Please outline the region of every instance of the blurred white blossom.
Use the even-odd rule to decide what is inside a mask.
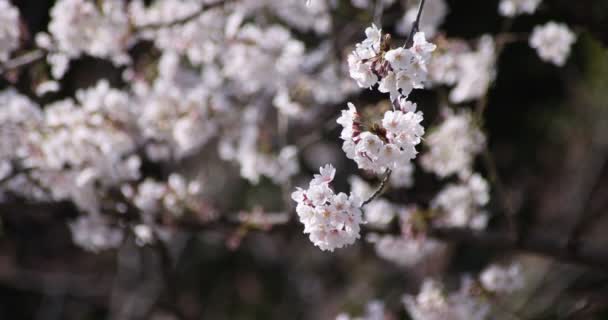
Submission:
[[[387,40],[383,37],[380,29],[373,25],[365,30],[367,39],[356,45],[355,50],[348,57],[349,73],[361,88],[369,88],[379,82],[378,91],[390,94],[390,100],[394,101],[400,96],[407,98],[412,90],[423,88],[427,78],[427,63],[436,46],[426,41],[425,34],[421,32],[414,34],[412,47],[407,49],[401,47],[390,49],[386,48]]]
[[[427,258],[432,256],[441,250],[445,246],[440,242],[433,239],[421,237],[422,238],[414,238],[407,236],[379,235],[372,234],[367,239],[374,244],[375,251],[378,256],[384,259],[405,267],[413,267]]]
[[[447,319],[454,320],[482,320],[487,319],[490,311],[490,304],[481,297],[471,293],[469,286],[469,282],[465,279],[460,290],[453,292],[446,292],[442,285],[436,280],[429,279],[425,279],[417,296],[407,295],[403,296],[403,302],[409,314],[413,320],[443,320]]]
[[[455,86],[450,93],[449,98],[452,103],[460,103],[480,98],[485,95],[495,77],[495,46],[493,38],[489,35],[485,35],[480,38],[476,51],[462,53],[456,59],[456,66],[458,69],[458,74]]]
[[[364,220],[370,227],[382,229],[386,228],[394,218],[396,214],[396,207],[387,200],[385,199],[375,199],[367,205],[364,209]]]
[[[484,289],[496,293],[509,293],[523,288],[525,284],[521,264],[514,263],[508,266],[502,266],[494,264],[489,266],[484,270],[481,273],[479,277],[481,283]]]
[[[20,27],[19,10],[11,4],[11,2],[7,0],[0,0],[0,62],[8,60],[12,51],[13,51],[19,47]]]
[[[72,233],[72,238],[75,244],[88,251],[97,252],[104,250],[116,248],[122,244],[124,235],[122,229],[109,224],[106,218],[98,214],[91,214],[87,215],[79,216],[75,221],[71,222],[69,226]]]
[[[533,14],[536,10],[542,0],[501,0],[499,4],[499,13],[504,16],[513,17],[517,15],[526,14]]]
[[[531,47],[535,49],[542,60],[553,63],[558,66],[563,66],[570,54],[571,46],[576,40],[576,36],[565,24],[553,22],[550,22],[544,25],[535,27],[529,41]]]
[[[465,181],[455,184],[449,184],[441,191],[437,195],[431,202],[431,206],[434,210],[438,210],[440,214],[433,222],[436,226],[459,227],[469,227],[473,229],[485,229],[488,221],[488,214],[481,208],[489,202],[489,186],[485,179],[478,174],[473,174]]]
[[[126,51],[129,44],[129,18],[123,1],[117,0],[110,0],[97,3],[84,0],[58,0],[50,11],[51,20],[48,27],[50,37],[44,33],[37,36],[37,43],[44,48],[55,53],[48,56],[47,61],[52,65],[54,70],[53,74],[55,78],[61,78],[67,69],[68,61],[79,57],[84,54],[100,58],[106,58],[119,65],[129,63],[130,59]]]
[[[486,140],[484,135],[480,129],[474,122],[473,115],[468,111],[464,110],[456,113],[450,109],[444,109],[442,114],[444,118],[443,122],[436,127],[432,128],[425,140],[425,144],[428,149],[420,158],[420,163],[425,170],[434,173],[442,179],[454,174],[465,177],[471,174],[475,156],[479,154],[485,147]]]

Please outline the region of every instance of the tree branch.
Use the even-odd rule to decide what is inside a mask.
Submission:
[[[602,184],[602,174],[608,167],[608,146],[603,146],[600,148],[593,148],[597,158],[589,160],[588,167],[589,173],[586,175],[592,178],[587,187],[582,187],[585,189],[583,197],[584,202],[581,208],[581,216],[572,229],[568,238],[566,246],[571,252],[577,252],[581,246],[581,238],[585,230],[587,230],[603,213],[603,211],[593,211],[592,204],[593,197]]]
[[[218,7],[228,3],[235,0],[222,0],[207,4],[203,4],[200,9],[184,17],[168,22],[152,23],[144,25],[136,26],[136,31],[140,31],[158,29],[166,27],[170,27],[183,24],[195,19],[201,15],[201,14],[210,9]]]
[[[499,250],[513,250],[526,252],[536,254],[557,260],[561,262],[570,263],[586,266],[606,274],[608,268],[608,257],[597,252],[571,252],[565,248],[563,241],[558,240],[536,234],[530,234],[525,237],[522,236],[519,240],[515,239],[508,234],[473,230],[466,228],[432,228],[429,232],[431,236],[444,241],[457,242],[476,247],[482,247]]]
[[[369,198],[362,203],[361,208],[362,208],[369,203],[375,199],[383,190],[385,186],[391,175],[392,171],[389,169],[387,169],[385,175],[377,189]]]
[[[419,26],[421,18],[425,3],[425,0],[421,0],[418,11],[416,19],[412,25],[412,27],[409,35],[405,44],[405,47],[411,47],[413,43],[413,38],[415,34],[419,31]]]

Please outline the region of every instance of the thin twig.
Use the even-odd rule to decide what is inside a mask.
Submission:
[[[421,0],[418,11],[416,19],[412,25],[412,27],[409,35],[405,44],[405,47],[411,47],[413,43],[413,38],[415,34],[419,31],[419,26],[423,9],[425,4],[425,0]]]
[[[45,56],[45,52],[39,48],[34,50],[26,53],[16,57],[6,62],[0,66],[0,74],[4,74],[4,73],[32,63],[37,61],[41,59]]]
[[[153,23],[137,26],[135,27],[136,31],[141,31],[154,29],[158,29],[166,27],[170,27],[178,25],[184,24],[200,16],[201,14],[210,9],[221,6],[230,2],[234,0],[221,0],[216,2],[207,4],[203,4],[200,9],[184,17],[169,22],[165,22]]]
[[[375,199],[383,190],[385,186],[391,175],[392,171],[389,169],[387,169],[385,175],[377,189],[369,198],[362,203],[361,208],[362,208],[369,203]]]

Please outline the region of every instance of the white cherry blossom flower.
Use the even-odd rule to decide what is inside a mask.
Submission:
[[[359,168],[377,173],[381,173],[388,169],[394,169],[415,157],[417,153],[415,148],[421,141],[421,137],[424,133],[424,128],[419,124],[422,120],[422,113],[406,112],[399,110],[386,112],[381,123],[384,132],[382,137],[376,132],[365,131],[361,132],[359,126],[351,120],[356,113],[355,105],[349,104],[349,110],[343,112],[337,122],[343,125],[341,137],[344,141],[343,148],[349,158],[354,160],[358,164]]]
[[[309,234],[310,241],[322,250],[332,251],[354,243],[359,238],[360,226],[362,222],[361,201],[358,197],[352,194],[349,196],[344,193],[335,194],[330,185],[335,174],[335,169],[330,164],[320,168],[320,174],[316,175],[306,190],[298,188],[292,195],[292,199],[297,202],[296,212],[304,226],[304,233]]]
[[[435,173],[438,177],[443,178],[456,174],[462,176],[466,176],[471,173],[473,164],[475,158],[485,147],[486,139],[482,132],[474,122],[472,114],[468,111],[462,111],[458,113],[454,113],[451,109],[445,109],[443,115],[445,118],[442,123],[432,130],[425,140],[425,144],[429,149],[420,157],[420,162],[423,168],[427,171]]]
[[[564,24],[554,22],[550,22],[542,26],[536,26],[533,31],[529,41],[531,47],[535,49],[542,60],[553,63],[558,66],[563,66],[569,56],[572,44],[576,41],[576,35]]]
[[[417,296],[404,295],[403,302],[411,317],[415,320],[441,320],[445,319],[458,320],[486,320],[491,310],[490,304],[480,296],[472,294],[467,279],[464,279],[460,290],[447,293],[443,287],[438,281],[430,279],[425,279]]]
[[[523,288],[525,284],[521,265],[515,263],[508,266],[502,266],[494,264],[491,265],[481,272],[479,278],[483,288],[489,291],[497,293],[510,293]]]
[[[489,200],[489,187],[486,181],[479,174],[473,174],[467,181],[456,184],[449,184],[441,191],[437,195],[431,202],[431,208],[439,212],[438,217],[433,220],[433,224],[438,226],[455,227],[470,227],[474,229],[485,229],[488,220],[487,213],[482,208]]]
[[[387,51],[385,55],[385,59],[389,62],[394,70],[407,70],[410,65],[414,62],[414,54],[413,52],[402,47],[400,47]]]
[[[513,17],[517,15],[526,14],[533,14],[536,10],[539,5],[543,0],[501,0],[499,4],[499,13],[504,16],[509,17]]]

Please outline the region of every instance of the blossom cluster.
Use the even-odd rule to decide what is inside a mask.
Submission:
[[[525,280],[522,271],[522,265],[515,263],[508,266],[503,266],[495,264],[491,265],[484,270],[482,272],[479,277],[479,281],[485,290],[495,293],[510,293],[523,288],[525,285]]]
[[[451,175],[456,174],[461,177],[465,177],[471,174],[475,157],[485,148],[485,137],[483,133],[475,122],[471,112],[464,110],[455,112],[450,109],[444,109],[442,114],[444,118],[443,122],[435,128],[431,129],[424,142],[428,149],[420,159],[420,163],[425,170],[434,173],[441,178],[445,178]]]
[[[433,220],[433,224],[438,226],[455,227],[469,227],[473,229],[484,229],[487,225],[489,217],[487,212],[482,208],[489,202],[489,187],[487,181],[478,174],[473,174],[464,181],[454,184],[450,183],[441,190],[431,202],[431,209],[439,211],[439,215]]]
[[[316,174],[306,190],[299,188],[292,194],[292,199],[297,202],[296,212],[304,226],[304,233],[308,234],[311,241],[322,250],[332,251],[337,248],[341,248],[352,243],[360,237],[360,226],[362,222],[361,201],[356,195],[341,193],[335,194],[330,185],[335,175],[335,169],[330,164],[320,168],[320,174]]]
[[[432,257],[441,251],[446,245],[437,240],[421,237],[413,237],[406,235],[399,235],[395,236],[391,235],[374,235],[367,238],[373,244],[377,255],[381,258],[394,263],[400,266],[407,267],[412,267]]]
[[[407,97],[413,89],[423,88],[424,84],[427,80],[427,64],[431,54],[437,46],[427,42],[424,33],[418,31],[413,38],[413,45],[408,49],[401,47],[390,49],[390,37],[383,37],[380,29],[373,25],[365,30],[367,39],[356,45],[355,50],[349,55],[348,60],[350,76],[357,81],[358,85],[363,88],[369,88],[378,83],[378,91],[385,93],[390,93],[390,101],[394,101],[400,96]]]
[[[249,108],[244,111],[242,115],[242,120],[238,123],[242,126],[239,128],[233,128],[220,138],[219,145],[219,155],[223,160],[230,161],[234,161],[240,163],[240,173],[242,177],[253,183],[258,183],[261,177],[265,176],[277,183],[285,183],[290,177],[299,172],[299,165],[297,161],[297,149],[294,145],[285,146],[275,155],[261,152],[258,148],[260,131],[259,122],[260,122],[259,115],[255,108]]]
[[[13,171],[13,163],[22,157],[22,153],[21,149],[26,144],[29,131],[37,127],[42,119],[42,115],[39,109],[35,103],[26,97],[20,94],[15,89],[8,89],[0,92],[0,103],[3,107],[0,110],[0,132],[2,136],[0,140],[0,176],[3,180]]]
[[[322,40],[317,47],[308,48],[291,33],[290,28],[324,34],[331,28],[330,4],[320,1],[305,7],[301,1],[242,1],[234,2],[162,0],[150,1],[105,1],[98,3],[82,0],[58,0],[51,9],[48,29],[35,35],[35,43],[46,58],[40,65],[48,64],[49,69],[41,68],[40,79],[36,79],[36,94],[51,102],[41,106],[11,88],[0,92],[2,148],[0,152],[0,176],[6,180],[0,190],[1,196],[14,195],[40,201],[72,201],[84,215],[81,219],[120,228],[106,217],[107,211],[119,210],[107,201],[121,187],[128,184],[132,190],[123,189],[144,213],[150,203],[157,203],[157,211],[163,209],[178,215],[190,205],[169,186],[142,177],[142,163],[162,166],[173,161],[184,161],[201,153],[238,165],[240,176],[255,184],[264,176],[279,184],[287,183],[299,170],[298,149],[290,144],[277,145],[273,139],[279,132],[270,132],[265,123],[269,118],[300,117],[315,106],[344,101],[344,97],[358,90],[348,78],[348,68],[337,60],[325,60],[332,48],[330,40]],[[46,95],[60,90],[62,79],[73,61],[87,56],[107,60],[121,68],[125,85],[114,87],[104,79],[88,88],[77,88],[74,98],[54,99],[64,94]],[[0,20],[4,21],[0,36],[3,61],[20,45],[19,11],[7,1],[2,0]],[[152,46],[158,56],[139,58],[132,48],[141,43]],[[254,23],[250,17],[270,15],[272,23]],[[206,152],[216,147],[217,153]],[[83,246],[86,248],[113,246]]]
[[[124,239],[124,231],[119,226],[111,224],[109,219],[97,213],[85,215],[80,216],[69,224],[70,229],[72,233],[72,239],[75,244],[88,251],[95,252],[99,252],[104,250],[116,248],[120,246]]]
[[[131,224],[130,232],[134,235],[138,244],[143,245],[153,242],[156,238],[155,233],[162,233],[163,229],[157,222],[157,218],[166,211],[178,217],[184,214],[185,210],[197,211],[199,203],[198,198],[201,191],[199,181],[193,181],[187,182],[183,176],[174,173],[169,176],[166,182],[158,182],[149,178],[138,184],[125,184],[119,189],[124,199],[115,204],[117,212],[124,215],[129,210],[129,206],[141,211],[138,219]],[[96,252],[119,247],[124,239],[126,230],[121,226],[124,222],[114,223],[109,215],[96,211],[79,216],[73,221],[69,225],[74,243],[86,250]]]
[[[130,133],[134,118],[128,106],[130,101],[128,95],[121,91],[110,88],[106,82],[100,82],[96,87],[76,92],[76,99],[64,99],[48,105],[42,110],[26,98],[10,91],[3,93],[4,98],[10,98],[13,108],[7,109],[7,116],[20,125],[14,132],[21,143],[14,151],[13,159],[19,159],[20,167],[30,169],[25,173],[15,172],[18,174],[4,186],[6,190],[35,199],[72,200],[81,210],[89,212],[100,212],[99,192],[117,184],[138,179],[141,160],[135,153],[137,144]]]
[[[440,281],[430,278],[424,279],[417,295],[407,294],[403,296],[402,301],[411,318],[415,320],[441,320],[445,319],[464,320],[482,320],[489,319],[492,314],[494,307],[492,301],[500,295],[508,294],[523,288],[524,275],[520,265],[514,264],[505,267],[492,265],[481,272],[478,279],[467,276],[462,277],[460,289],[453,291],[447,291]],[[336,320],[358,319],[384,319],[385,315],[383,303],[379,301],[373,301],[368,304],[365,316],[361,318],[352,318],[346,314],[337,315]],[[379,316],[374,318],[373,315]]]
[[[147,178],[136,186],[128,185],[123,185],[121,189],[122,194],[128,199],[147,217],[151,217],[158,213],[167,212],[177,216],[183,215],[185,209],[197,206],[196,197],[201,193],[201,187],[200,182],[196,181],[187,182],[183,176],[174,173],[169,176],[166,182],[160,182]]]
[[[423,117],[420,111],[416,112],[416,105],[400,97],[399,102],[399,109],[385,112],[381,124],[375,123],[366,128],[363,123],[361,117],[352,103],[348,104],[349,109],[343,111],[337,121],[343,128],[341,136],[344,142],[342,147],[347,157],[354,160],[360,169],[367,170],[380,174],[388,169],[396,169],[407,164],[417,155],[416,146],[421,142],[421,138],[424,133],[424,129],[421,124]]]
[[[463,282],[460,290],[448,293],[438,281],[426,278],[421,287],[420,291],[417,296],[407,295],[403,296],[403,302],[413,320],[438,320],[442,319],[467,320],[483,320],[487,318],[490,312],[490,304],[479,296],[472,294],[471,287],[475,284],[469,279],[465,278]]]
[[[51,20],[48,27],[49,33],[39,33],[36,37],[37,45],[51,53],[46,58],[52,69],[53,77],[59,79],[64,75],[68,68],[70,60],[77,58],[84,54],[96,57],[108,59],[119,66],[129,63],[130,59],[126,51],[129,45],[128,40],[129,26],[129,18],[124,7],[124,2],[117,0],[103,1],[98,5],[92,2],[84,0],[61,0],[56,2],[50,12]]]
[[[514,264],[507,266],[491,265],[480,273],[479,279],[474,279],[468,276],[463,277],[460,290],[448,293],[438,281],[428,278],[424,281],[417,296],[407,295],[403,296],[403,302],[411,317],[416,320],[455,319],[469,320],[474,319],[484,320],[489,318],[493,307],[491,299],[498,295],[511,293],[524,287],[524,276],[520,264]]]
[[[348,110],[344,110],[336,122],[342,126],[341,138],[344,142],[342,147],[347,157],[355,161],[360,169],[367,170],[377,174],[394,170],[398,173],[392,184],[399,186],[410,186],[412,168],[410,162],[417,154],[416,147],[421,141],[424,130],[421,124],[423,117],[422,112],[416,112],[416,104],[406,100],[413,88],[421,88],[426,80],[427,62],[436,46],[426,41],[424,34],[419,32],[414,35],[412,47],[406,49],[402,47],[390,49],[390,36],[383,37],[380,29],[373,25],[366,29],[366,39],[357,45],[355,50],[348,58],[349,71],[352,78],[356,80],[360,87],[370,87],[378,83],[378,91],[390,93],[390,99],[393,103],[393,109],[385,112],[381,123],[366,123],[352,103],[348,103]],[[370,224],[382,227],[386,226],[393,219],[390,213],[390,204],[384,201],[376,201],[371,204],[371,209],[366,210],[366,218]],[[302,218],[305,209],[299,207],[298,213]],[[306,233],[308,229],[308,222],[304,222]],[[296,199],[299,204],[304,200]],[[301,198],[301,191],[296,197]],[[316,240],[310,239],[318,245]]]
[[[139,121],[144,131],[148,156],[158,161],[187,156],[198,150],[217,134],[221,124],[230,128],[226,135],[233,142],[240,143],[241,136],[245,145],[251,141],[258,143],[254,148],[244,147],[236,150],[247,150],[249,156],[229,156],[227,160],[235,160],[241,166],[254,156],[260,163],[279,154],[258,151],[259,140],[242,136],[239,125],[225,125],[243,120],[236,117],[223,117],[237,106],[249,103],[248,109],[257,109],[271,101],[279,112],[290,117],[298,116],[304,108],[293,98],[295,89],[303,100],[319,104],[339,101],[355,88],[344,81],[345,70],[334,61],[320,61],[327,53],[327,42],[307,53],[302,42],[296,39],[283,24],[251,24],[249,17],[271,14],[302,31],[310,30],[325,34],[331,25],[330,6],[321,0],[305,8],[301,1],[242,1],[231,3],[211,1],[198,2],[173,0],[139,1],[107,1],[100,5],[82,0],[60,0],[52,8],[48,33],[43,32],[36,35],[37,45],[48,52],[47,57],[53,78],[61,78],[68,69],[70,60],[86,55],[109,60],[118,65],[127,65],[124,75],[125,80],[133,83],[134,104],[145,106]],[[142,41],[150,41],[161,53],[156,69],[154,64],[133,64],[129,50]],[[247,179],[255,183],[263,173],[257,168],[246,168],[241,171]],[[56,82],[45,82],[40,87],[40,94],[58,90]],[[150,74],[158,74],[151,80]]]
[[[473,49],[467,44],[457,40],[452,40],[442,46],[436,53],[430,61],[428,68],[430,81],[430,85],[442,85],[453,86],[449,96],[449,101],[453,103],[462,103],[481,98],[485,95],[495,77],[496,50],[494,40],[490,35],[484,35],[478,40],[477,48]]]

